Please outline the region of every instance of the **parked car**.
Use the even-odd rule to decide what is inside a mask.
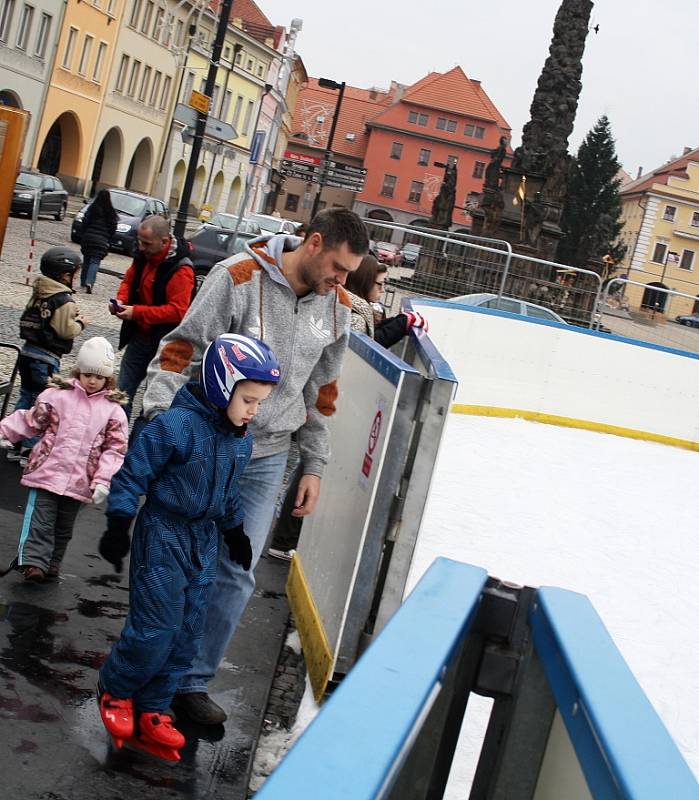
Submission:
[[[246,242],[257,237],[256,233],[239,231],[235,236],[230,229],[208,225],[193,234],[189,240],[191,250],[190,257],[194,266],[196,282],[196,291],[198,291],[206,276],[214,264],[242,251]]]
[[[374,251],[379,262],[386,264],[388,266],[399,266],[401,262],[401,257],[398,246],[391,243],[379,241],[375,243]]]
[[[682,325],[690,327],[699,327],[699,314],[693,314],[689,315],[676,316],[675,321]]]
[[[476,293],[449,298],[449,302],[481,307],[490,308],[530,317],[567,324],[565,320],[552,310],[537,304],[515,298],[504,296],[498,298],[497,294],[491,293]]]
[[[158,198],[126,190],[116,189],[109,189],[112,204],[117,212],[119,219],[115,233],[111,240],[110,249],[129,255],[133,253],[135,249],[138,229],[143,220],[147,217],[153,215],[159,215],[169,219],[169,210],[163,201]],[[76,215],[71,228],[71,240],[76,243],[81,243],[83,220],[89,202]]]
[[[30,171],[20,171],[16,179],[11,206],[11,213],[32,215],[35,196],[39,194],[39,215],[51,215],[57,220],[62,220],[65,216],[67,205],[68,194],[59,179],[53,176]]]
[[[400,266],[415,268],[417,264],[422,248],[418,243],[405,243],[400,252]]]
[[[300,223],[294,221],[271,215],[253,213],[249,215],[248,219],[257,223],[264,233],[270,233],[274,234],[279,233],[294,234]]]
[[[224,228],[228,230],[235,230],[236,224],[238,219],[237,214],[221,213],[213,214],[210,219],[203,223],[202,227],[212,226]],[[262,231],[261,227],[256,221],[243,217],[240,222],[239,231],[245,233],[251,233],[257,235],[261,235]]]

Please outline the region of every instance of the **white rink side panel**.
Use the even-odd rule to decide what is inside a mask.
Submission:
[[[559,586],[588,596],[631,669],[695,774],[699,777],[699,686],[697,622],[699,618],[699,548],[696,533],[699,505],[699,458],[695,452],[640,441],[512,419],[500,419],[450,414],[408,580],[406,595],[438,555],[479,565],[491,575],[525,586]],[[457,760],[464,780],[475,765],[476,753],[465,744]]]
[[[699,450],[699,359],[696,355],[566,325],[530,319],[504,312],[469,307],[443,301],[415,299],[410,303],[429,319],[429,336],[449,364],[458,379],[458,388],[452,411],[485,416],[522,417],[538,421],[607,432]]]

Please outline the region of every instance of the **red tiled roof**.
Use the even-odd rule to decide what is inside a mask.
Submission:
[[[361,159],[366,151],[368,137],[365,125],[366,121],[371,119],[390,102],[391,93],[382,91],[346,86],[336,129],[333,140],[333,152]],[[326,148],[339,91],[319,87],[317,78],[309,78],[308,85],[299,92],[292,124],[292,137],[290,146],[294,143],[293,133],[306,135],[295,140],[308,146],[322,149]],[[354,139],[347,139],[346,134],[354,134]]]
[[[494,122],[499,126],[509,130],[509,126],[498,112],[491,100],[482,88],[479,81],[470,80],[458,65],[446,73],[432,73],[419,81],[408,89],[402,99],[407,102],[447,112]]]
[[[680,157],[675,159],[640,177],[622,186],[620,193],[622,195],[639,193],[651,188],[656,183],[667,184],[670,176],[687,178],[687,164],[691,161],[699,161],[699,147],[685,153]]]
[[[246,22],[263,27],[274,29],[274,25],[263,13],[253,0],[234,0],[231,15],[232,18],[239,18]]]

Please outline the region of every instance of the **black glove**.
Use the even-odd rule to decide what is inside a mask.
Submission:
[[[241,566],[245,571],[249,571],[251,566],[253,553],[249,537],[245,534],[242,523],[234,528],[222,531],[224,541],[228,548],[230,559]]]
[[[116,572],[120,573],[122,570],[122,562],[124,557],[128,554],[130,547],[130,540],[129,531],[132,522],[132,518],[107,515],[107,528],[100,539],[99,548],[100,555],[114,566]]]

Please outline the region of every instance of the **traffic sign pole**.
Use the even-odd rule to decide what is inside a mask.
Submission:
[[[332,145],[335,131],[344,94],[345,86],[344,80],[339,86],[339,91],[338,98],[334,113],[328,140],[325,156],[325,160],[328,161],[332,158]],[[324,185],[325,175],[328,167],[322,167],[321,170],[318,188],[310,216],[312,221],[317,212],[320,202],[322,189]]]
[[[177,216],[174,227],[174,234],[179,237],[184,237],[187,220],[187,215],[196,172],[201,151],[208,113],[199,113],[190,153],[190,157]],[[215,39],[213,44],[205,88],[203,94],[210,98],[213,94],[218,67],[228,26],[233,0],[223,0],[220,13]]]

